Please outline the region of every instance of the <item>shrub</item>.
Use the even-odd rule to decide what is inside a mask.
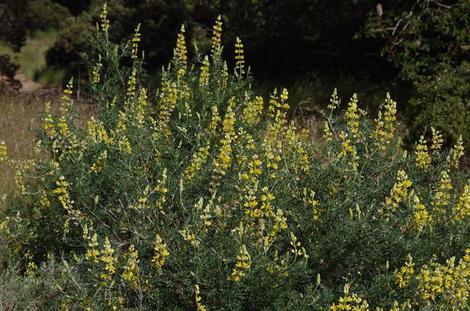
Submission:
[[[11,253],[4,261],[21,260],[20,271],[42,285],[51,308],[78,309],[137,309],[148,310],[227,309],[231,310],[294,309],[368,310],[376,308],[400,310],[452,308],[463,309],[468,301],[469,248],[468,239],[470,202],[468,172],[458,168],[463,149],[461,140],[449,151],[442,150],[442,138],[437,130],[428,143],[423,136],[411,153],[402,149],[396,131],[396,104],[388,95],[377,118],[369,122],[354,95],[349,101],[344,116],[334,117],[339,101],[334,92],[325,117],[324,135],[316,137],[287,119],[288,90],[274,91],[267,100],[252,93],[250,77],[245,70],[242,41],[235,42],[236,67],[230,73],[221,57],[222,20],[218,19],[213,29],[211,54],[188,62],[184,26],[179,33],[172,63],[163,71],[160,89],[153,97],[140,83],[139,32],[127,44],[131,65],[128,76],[110,81],[110,71],[103,72],[99,57],[91,69],[91,82],[98,93],[102,84],[107,94],[95,97],[102,111],[82,128],[73,109],[72,84],[64,92],[62,113],[55,117],[45,106],[34,161],[21,166],[17,173],[18,195],[10,199],[0,225],[1,234]],[[99,27],[102,36],[107,37],[109,21],[103,12]],[[54,275],[52,286],[43,277],[48,271]],[[127,83],[122,93],[122,78]],[[115,90],[108,85],[115,80]]]

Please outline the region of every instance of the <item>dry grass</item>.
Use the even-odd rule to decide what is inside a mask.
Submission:
[[[32,159],[35,142],[35,130],[39,125],[39,116],[44,107],[44,103],[50,101],[52,111],[58,111],[60,106],[60,96],[56,94],[54,95],[44,95],[40,96],[32,94],[18,94],[14,95],[4,95],[0,96],[0,141],[5,141],[8,149],[8,155],[9,159],[22,162]],[[5,163],[0,165],[0,208],[7,195],[13,191],[14,187],[14,177],[15,171]],[[87,118],[92,114],[90,106],[84,103],[77,103],[76,107],[83,119]]]

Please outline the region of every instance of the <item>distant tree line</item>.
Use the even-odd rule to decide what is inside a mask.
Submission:
[[[348,1],[338,0],[225,0],[145,0],[109,0],[107,3],[111,21],[110,38],[118,41],[122,38],[131,36],[136,25],[140,22],[142,31],[142,48],[145,52],[146,66],[150,73],[157,72],[170,58],[180,24],[185,24],[192,43],[192,51],[207,52],[211,26],[217,15],[221,14],[227,31],[224,32],[225,54],[231,54],[235,36],[240,36],[245,44],[247,62],[255,68],[255,77],[259,79],[290,79],[314,73],[323,76],[353,75],[361,79],[395,81],[409,85],[410,95],[405,108],[408,124],[414,140],[423,128],[435,127],[454,139],[462,133],[468,147],[470,134],[469,84],[470,14],[470,2],[466,0],[401,0],[393,1],[359,0]],[[94,31],[103,0],[28,0],[22,1],[4,0],[0,7],[0,39],[19,49],[28,35],[35,30],[53,28],[59,31],[58,40],[48,54],[48,65],[63,68],[76,69],[83,53],[90,53],[89,40]]]

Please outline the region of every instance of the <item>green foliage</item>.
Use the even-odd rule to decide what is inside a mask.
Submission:
[[[16,72],[20,66],[11,61],[10,56],[5,54],[0,54],[0,94],[10,90],[10,91],[14,91],[18,90],[21,86],[21,82],[15,79]]]
[[[16,177],[17,195],[8,199],[7,207],[0,219],[0,237],[8,250],[7,271],[12,271],[11,263],[17,261],[25,276],[16,281],[26,285],[17,295],[34,298],[29,289],[41,289],[48,298],[38,295],[51,308],[81,309],[200,310],[213,309],[241,310],[332,309],[359,307],[363,310],[392,307],[399,304],[402,310],[416,309],[435,310],[449,306],[464,308],[468,298],[469,248],[470,187],[468,171],[458,168],[463,152],[460,144],[449,151],[441,150],[440,141],[435,135],[430,145],[421,139],[414,153],[404,151],[396,131],[396,103],[388,96],[375,121],[367,120],[355,95],[349,101],[344,115],[335,116],[339,100],[335,92],[325,113],[325,134],[314,136],[288,119],[288,90],[274,91],[268,100],[255,96],[243,62],[243,49],[238,45],[236,67],[229,72],[221,56],[220,34],[221,20],[214,27],[211,53],[206,57],[198,54],[189,64],[183,27],[179,33],[172,61],[163,71],[159,91],[149,95],[141,82],[142,64],[138,31],[126,42],[113,45],[109,39],[109,22],[104,11],[99,18],[96,52],[89,59],[90,81],[99,113],[82,126],[74,109],[71,82],[65,90],[60,114],[54,115],[46,108],[41,118],[35,160],[21,165],[13,161],[8,164],[20,166]],[[451,275],[453,280],[432,285],[420,274],[428,263],[436,277]],[[8,292],[16,292],[7,281],[13,277],[7,272],[2,275]],[[416,270],[402,269],[409,253]],[[428,294],[424,288],[430,284],[436,290]],[[463,298],[452,294],[459,291],[463,293]]]
[[[468,58],[470,17],[466,13],[470,8],[470,3],[466,1],[447,1],[428,0],[424,1],[397,1],[378,6],[376,14],[371,15],[366,26],[366,33],[370,37],[384,41],[382,52],[388,60],[399,68],[401,78],[414,84],[415,93],[409,103],[411,108],[406,113],[412,133],[411,138],[417,138],[420,134],[423,127],[430,126],[441,129],[449,140],[454,141],[461,133],[465,138],[465,145],[469,146],[468,135],[470,128],[468,109],[468,61],[464,60]]]
[[[67,8],[64,7],[59,4],[51,2],[50,0],[30,0],[28,7],[28,21],[29,19],[28,27],[29,29],[40,30],[44,30],[59,29],[67,24],[68,24],[68,19],[71,15]]]

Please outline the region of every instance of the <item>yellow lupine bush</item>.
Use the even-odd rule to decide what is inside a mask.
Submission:
[[[111,26],[105,6],[99,18],[95,43],[104,53],[90,60],[91,100],[99,108],[93,118],[81,122],[75,111],[72,84],[65,88],[62,109],[54,113],[47,105],[42,115],[34,161],[26,162],[5,158],[4,144],[0,144],[1,164],[17,169],[17,190],[1,200],[0,227],[1,264],[7,272],[0,272],[0,294],[12,291],[3,285],[13,279],[22,296],[28,288],[39,295],[25,301],[18,300],[18,309],[30,308],[30,302],[39,299],[43,309],[146,310],[241,310],[246,309],[327,310],[416,310],[463,309],[468,302],[468,246],[470,191],[468,170],[460,165],[464,152],[460,139],[449,152],[437,130],[432,130],[429,148],[423,137],[414,152],[407,151],[396,131],[399,125],[395,102],[388,94],[378,116],[369,121],[357,96],[352,96],[343,115],[338,113],[341,101],[335,89],[324,114],[326,137],[316,137],[316,128],[304,129],[291,119],[288,90],[282,87],[274,90],[267,99],[255,94],[243,54],[241,41],[235,41],[238,50],[231,70],[222,58],[222,16],[218,17],[212,30],[212,48],[208,55],[196,55],[202,66],[193,65],[186,42],[192,32],[189,25],[178,33],[173,61],[163,69],[159,90],[144,89],[139,26],[127,42],[119,45],[111,42],[108,33]],[[121,69],[110,67],[108,63],[123,64]]]

